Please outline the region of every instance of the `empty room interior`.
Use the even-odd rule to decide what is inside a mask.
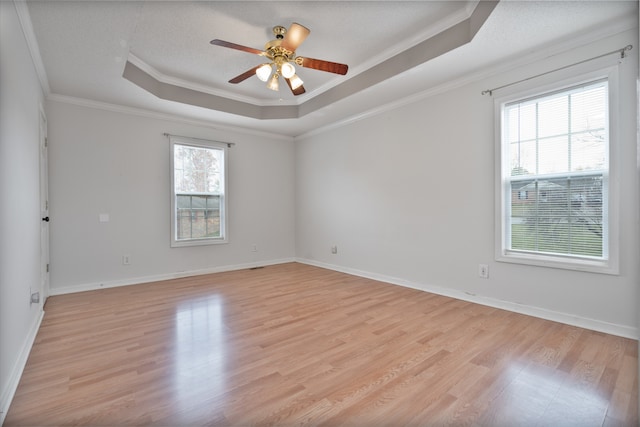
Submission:
[[[132,1],[5,0],[0,9],[0,426],[116,425],[583,426],[638,426],[638,352],[640,295],[639,10],[637,1]]]

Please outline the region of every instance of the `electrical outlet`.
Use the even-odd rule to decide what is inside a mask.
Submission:
[[[253,252],[257,252],[258,250],[258,245],[254,243],[254,244],[251,245],[251,251]]]
[[[32,288],[29,288],[30,304],[39,303],[40,299],[40,295],[38,291],[33,292]]]
[[[337,254],[338,250],[337,246],[335,245],[333,246],[331,246],[331,253],[333,254]]]
[[[122,264],[125,265],[130,265],[131,263],[130,255],[123,255],[122,258]]]
[[[486,264],[479,264],[478,273],[479,277],[487,279],[489,276],[489,266]]]

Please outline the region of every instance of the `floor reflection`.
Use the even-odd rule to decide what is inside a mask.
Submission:
[[[195,401],[202,401],[221,395],[225,388],[225,371],[226,351],[225,342],[226,336],[223,321],[223,304],[220,296],[215,295],[184,302],[179,305],[175,315],[175,381],[174,386],[176,402],[181,410],[188,410],[190,405]]]
[[[519,425],[526,426],[533,425],[574,426],[578,427],[593,426],[601,426],[604,421],[609,401],[602,397],[596,384],[573,373],[562,372],[552,367],[532,363],[524,367],[516,362],[505,371],[506,377],[510,379],[509,383],[500,394],[483,420],[487,425]],[[588,372],[595,366],[580,366],[587,363],[578,362],[578,372]]]

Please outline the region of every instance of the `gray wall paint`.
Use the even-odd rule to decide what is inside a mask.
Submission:
[[[638,178],[636,172],[636,114],[637,30],[594,43],[564,55],[493,76],[489,79],[432,96],[407,106],[356,122],[322,134],[309,136],[296,141],[296,245],[297,256],[308,262],[417,287],[512,307],[521,306],[525,312],[548,313],[552,318],[577,319],[579,324],[636,336],[640,248],[638,238]],[[494,172],[495,168],[494,105],[492,97],[479,95],[482,90],[512,82],[561,65],[558,60],[570,64],[630,44],[634,45],[634,54],[620,67],[621,95],[619,151],[622,164],[620,228],[621,274],[617,276],[494,262]],[[489,264],[490,280],[478,278],[478,263]],[[338,254],[332,255],[329,248],[338,245]]]
[[[177,121],[48,101],[50,168],[52,292],[129,283],[155,277],[219,268],[294,259],[390,278],[424,288],[488,298],[626,328],[637,334],[640,244],[636,122],[637,31],[598,42],[572,53],[574,61],[630,43],[635,47],[623,73],[621,154],[623,174],[621,185],[621,275],[611,276],[493,262],[494,180],[493,102],[479,91],[516,80],[553,65],[554,58],[497,75],[486,80],[438,94],[410,105],[295,141],[221,130]],[[41,307],[28,303],[29,289],[40,286],[39,140],[38,117],[43,94],[12,2],[0,2],[0,198],[0,404],[5,411],[41,316]],[[169,178],[168,143],[163,132],[237,143],[230,156],[230,243],[226,245],[170,249],[169,244]],[[490,280],[477,278],[478,262],[490,265]],[[122,266],[122,254],[131,255],[131,266]],[[99,223],[100,213],[109,213],[109,223]],[[338,254],[331,255],[330,246],[338,245]],[[258,244],[259,252],[251,252],[251,245]]]
[[[260,262],[266,263],[294,259],[294,157],[293,140],[288,138],[277,139],[223,131],[149,117],[144,117],[56,102],[48,102],[49,133],[51,241],[51,294],[83,288],[140,281],[165,276]],[[229,150],[228,216],[229,244],[170,248],[170,197],[169,142],[164,133],[235,143]],[[130,254],[131,265],[122,265],[122,257]],[[109,214],[109,222],[99,222],[99,214]],[[252,244],[257,244],[258,252],[251,252]]]
[[[3,419],[22,368],[41,315],[41,304],[29,304],[30,288],[36,290],[40,287],[40,239],[39,126],[40,106],[43,101],[43,94],[20,24],[14,3],[2,1],[0,5],[0,214],[0,409],[0,424]]]

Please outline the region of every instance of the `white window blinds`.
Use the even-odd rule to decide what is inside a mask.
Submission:
[[[503,110],[503,142],[506,153],[507,168],[503,162],[504,198],[508,212],[506,216],[508,236],[506,243],[506,250],[579,257],[607,259],[607,233],[608,153],[608,80],[600,80],[591,83],[506,104]]]

